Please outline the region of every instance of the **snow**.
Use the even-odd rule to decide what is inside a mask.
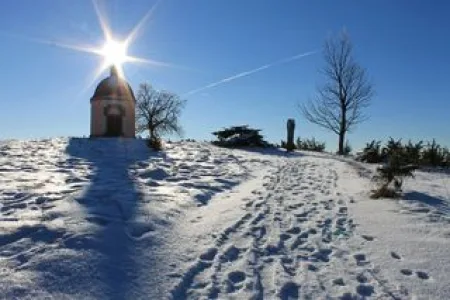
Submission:
[[[368,192],[373,188],[370,178],[374,171],[373,166],[337,158],[331,155],[306,152],[286,153],[281,150],[236,150],[219,148],[206,143],[188,142],[167,143],[163,152],[151,152],[142,140],[60,138],[34,141],[5,141],[0,143],[0,298],[10,299],[341,299],[446,299],[450,294],[450,257],[447,252],[450,248],[450,173],[416,171],[416,177],[405,182],[405,200],[369,199]]]

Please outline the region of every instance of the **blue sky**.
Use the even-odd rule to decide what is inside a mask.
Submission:
[[[377,92],[367,113],[371,117],[347,137],[355,149],[372,139],[386,139],[390,136],[407,139],[435,139],[450,146],[450,97],[449,80],[450,76],[449,1],[358,1],[240,0],[162,0],[152,17],[143,27],[129,51],[131,55],[167,62],[178,67],[154,67],[146,65],[126,64],[124,68],[127,79],[135,90],[140,82],[150,82],[155,88],[169,90],[182,95],[192,90],[233,75],[297,54],[321,49],[325,39],[345,27],[354,44],[354,54],[359,63],[365,67]],[[100,57],[34,41],[38,39],[68,44],[102,46],[103,36],[91,1],[32,0],[4,0],[0,12],[0,83],[0,102],[3,108],[0,112],[0,139],[89,135],[90,98],[100,77],[90,85],[89,79],[102,61]],[[228,125],[245,124],[260,128],[269,141],[278,142],[285,137],[286,118],[296,118],[296,135],[327,141],[328,150],[335,150],[337,137],[323,129],[307,123],[298,111],[298,105],[314,95],[316,87],[324,80],[318,70],[324,65],[321,52],[281,65],[187,96],[187,105],[181,120],[188,138],[211,140],[211,131]],[[124,38],[155,2],[147,0],[111,0],[99,2],[117,39]]]

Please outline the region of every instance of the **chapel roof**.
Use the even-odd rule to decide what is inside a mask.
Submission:
[[[110,70],[110,75],[99,83],[91,99],[93,100],[101,98],[103,99],[108,98],[115,99],[113,98],[120,99],[124,100],[130,98],[135,101],[135,97],[131,87],[126,80],[119,75],[116,67],[112,66]]]

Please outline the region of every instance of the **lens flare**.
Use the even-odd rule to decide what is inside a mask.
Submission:
[[[100,51],[105,60],[105,64],[109,65],[113,65],[117,67],[121,67],[121,65],[129,60],[129,59],[127,55],[127,46],[125,43],[116,41],[117,40],[110,40],[106,41],[103,47]]]
[[[115,66],[120,76],[124,76],[122,65],[125,63],[133,63],[144,64],[156,67],[177,67],[172,64],[144,58],[128,55],[128,48],[133,43],[140,32],[143,28],[145,23],[150,19],[158,6],[163,0],[157,0],[142,18],[132,29],[130,33],[126,36],[124,40],[120,41],[114,38],[113,33],[107,19],[106,15],[99,5],[100,0],[92,0],[93,7],[98,21],[103,34],[104,42],[103,46],[94,46],[67,44],[59,41],[17,36],[13,37],[27,40],[33,42],[49,45],[72,50],[96,55],[103,58],[103,62],[94,70],[93,75],[88,81],[88,86],[82,89],[82,93],[93,84],[103,72],[112,66]],[[4,35],[1,30],[0,35]]]

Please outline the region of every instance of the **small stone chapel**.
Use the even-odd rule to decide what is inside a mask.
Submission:
[[[125,79],[120,76],[115,66],[111,66],[110,75],[99,83],[93,95],[90,100],[91,106],[91,128],[90,137],[118,137],[135,138],[135,106],[136,100],[132,89]]]

